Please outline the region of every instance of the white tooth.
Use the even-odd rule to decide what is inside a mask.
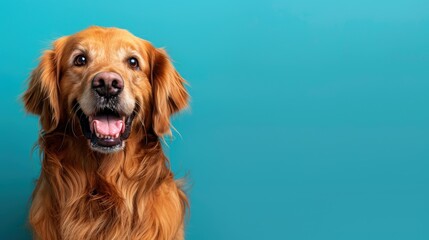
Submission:
[[[115,136],[115,138],[118,138],[119,137],[119,133],[118,132]]]
[[[98,133],[96,133],[96,136],[99,138],[101,138],[101,135]]]
[[[108,139],[112,139],[112,137],[110,136],[108,136]]]

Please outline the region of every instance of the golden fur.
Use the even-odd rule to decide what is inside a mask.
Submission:
[[[72,240],[83,239],[153,239],[178,240],[184,238],[184,218],[187,206],[187,198],[169,168],[167,159],[162,150],[160,139],[163,135],[170,133],[170,116],[187,106],[188,94],[184,86],[185,82],[174,68],[164,50],[155,48],[148,42],[134,36],[127,31],[115,28],[92,27],[76,34],[60,38],[53,43],[53,49],[44,53],[37,68],[33,72],[30,78],[29,86],[23,96],[25,107],[28,112],[39,115],[42,130],[39,139],[39,144],[43,160],[40,176],[33,194],[29,220],[33,230],[35,239],[68,239]],[[89,147],[88,140],[84,137],[77,118],[74,100],[83,101],[92,77],[99,71],[113,71],[119,73],[124,79],[126,99],[125,104],[134,101],[139,110],[131,126],[131,132],[123,151],[106,154],[94,151]],[[75,48],[83,48],[93,57],[91,64],[83,68],[74,68],[70,62]],[[124,58],[130,51],[137,55],[141,64],[139,72],[131,69],[124,62]]]

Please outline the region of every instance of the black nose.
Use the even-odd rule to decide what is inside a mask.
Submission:
[[[124,87],[124,83],[120,75],[114,72],[102,72],[97,74],[94,78],[92,82],[92,87],[100,96],[107,97],[116,96],[122,91]]]

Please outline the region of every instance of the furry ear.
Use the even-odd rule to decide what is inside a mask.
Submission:
[[[154,132],[159,136],[166,134],[171,134],[170,125],[170,116],[175,113],[188,106],[188,102],[189,96],[184,86],[186,82],[175,69],[170,60],[169,57],[164,49],[154,49],[153,51],[151,65],[151,80],[153,92],[153,103],[154,103],[152,116]]]
[[[62,37],[53,43],[53,49],[45,51],[40,60],[38,67],[35,68],[30,76],[28,88],[25,92],[22,97],[26,111],[33,114],[39,115],[42,128],[45,132],[50,132],[55,129],[58,125],[60,117],[59,87],[60,69],[60,63],[61,57],[66,40],[66,37]]]

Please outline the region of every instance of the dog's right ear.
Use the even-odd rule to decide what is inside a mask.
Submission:
[[[58,125],[60,117],[59,85],[60,71],[60,63],[62,54],[67,37],[61,37],[53,43],[53,49],[45,51],[41,57],[39,64],[33,71],[30,77],[28,88],[25,92],[22,97],[26,111],[33,114],[39,115],[42,128],[45,132],[49,132],[55,129]]]

